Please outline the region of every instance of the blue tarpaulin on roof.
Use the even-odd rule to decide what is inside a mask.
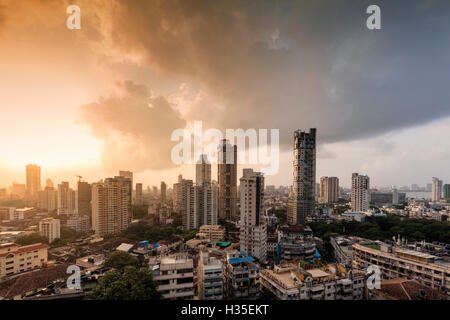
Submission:
[[[320,254],[317,249],[316,247],[315,252],[315,258],[320,259],[322,258]]]
[[[252,257],[248,256],[248,257],[237,258],[233,258],[229,259],[229,263],[231,264],[235,264],[245,262],[252,262],[256,260]]]
[[[153,246],[153,248],[159,248],[159,246],[156,242]]]

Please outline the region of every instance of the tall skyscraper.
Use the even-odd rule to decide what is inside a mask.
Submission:
[[[338,201],[339,195],[339,179],[336,177],[321,177],[320,182],[320,202],[323,203],[335,203]]]
[[[91,220],[92,212],[91,203],[92,193],[91,186],[88,182],[78,181],[77,190],[77,204],[78,214],[81,215],[85,215],[89,217],[89,221]]]
[[[293,189],[293,198],[288,201],[288,223],[292,225],[305,224],[306,218],[314,213],[315,200],[316,174],[316,128],[310,128],[309,133],[299,130],[295,131],[294,136],[294,157],[293,166],[294,170]]]
[[[129,171],[119,171],[119,177],[115,177],[115,179],[119,179],[124,184],[128,186],[129,194],[129,204],[128,202],[129,210],[129,222],[131,222],[132,214],[132,209],[133,189],[133,172]]]
[[[352,211],[357,212],[366,212],[369,210],[370,200],[370,181],[369,177],[364,175],[360,175],[357,173],[352,173],[352,186],[351,201],[351,205]]]
[[[38,166],[34,164],[28,164],[26,167],[26,183],[27,195],[33,199],[37,199],[37,194],[41,189],[41,168]]]
[[[195,183],[200,186],[201,185],[205,182],[210,184],[211,180],[211,163],[210,165],[208,158],[207,160],[207,155],[201,155],[199,160],[197,161],[196,166],[196,179]]]
[[[38,194],[38,205],[37,203],[38,208],[42,210],[46,210],[48,212],[53,212],[57,210],[58,196],[57,190],[56,190],[52,187],[45,187],[44,190],[39,191]]]
[[[448,200],[450,199],[450,184],[446,184],[443,186],[444,194],[444,198]]]
[[[75,191],[70,188],[69,183],[70,182],[62,182],[62,183],[58,185],[58,194],[57,209],[58,215],[71,215],[76,213],[76,196]]]
[[[181,179],[183,180],[179,184],[179,192],[181,193],[182,205],[181,211],[183,228],[186,230],[197,229],[199,221],[198,220],[198,211],[197,206],[198,202],[197,198],[199,195],[199,189],[195,187],[192,180]]]
[[[125,230],[131,221],[131,201],[130,186],[131,182],[128,178],[120,177],[116,177],[112,178],[108,178],[103,182],[92,184],[92,227],[96,234],[100,235],[113,234],[118,234]]]
[[[215,181],[211,183],[205,182],[200,186],[195,186],[199,190],[198,193],[197,200],[198,202],[196,206],[198,211],[198,227],[201,227],[203,225],[218,225],[218,187]]]
[[[443,182],[437,178],[433,176],[432,181],[432,202],[438,202],[442,197],[442,190]]]
[[[179,175],[178,178],[178,182],[173,185],[173,207],[175,212],[180,213],[182,212],[183,205],[182,190],[182,183],[183,179],[182,175]]]
[[[267,256],[267,227],[263,217],[264,187],[264,178],[262,174],[251,169],[243,169],[243,176],[240,180],[240,204],[241,208],[240,223],[240,250],[245,252],[247,255],[252,256],[265,263]]]
[[[143,187],[142,183],[136,183],[135,196],[135,205],[142,206],[143,204],[143,193],[142,189]]]
[[[218,152],[218,190],[219,194],[218,198],[219,208],[219,217],[231,220],[232,219],[236,218],[237,194],[237,145],[232,145],[226,140],[222,140]]]
[[[167,200],[167,186],[163,180],[161,183],[160,189],[161,187],[160,202],[161,204],[165,204]]]

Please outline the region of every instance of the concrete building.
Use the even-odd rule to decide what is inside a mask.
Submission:
[[[366,241],[366,240],[358,237],[346,236],[337,236],[335,237],[330,237],[330,243],[333,249],[333,255],[337,262],[347,267],[351,267],[353,260],[353,245],[362,241]]]
[[[149,265],[150,270],[153,274],[154,279],[158,284],[158,292],[162,295],[163,299],[170,299],[175,300],[177,299],[190,300],[194,299],[194,271],[193,260],[182,254],[177,255],[172,255],[161,257],[150,258]]]
[[[42,210],[44,210],[48,212],[54,212],[57,210],[58,196],[57,190],[52,187],[51,187],[46,186],[43,190],[38,192],[38,200],[37,207]]]
[[[444,195],[444,199],[450,200],[450,184],[445,184],[443,187]]]
[[[198,300],[223,300],[224,282],[224,266],[222,261],[216,258],[210,256],[208,252],[200,251],[200,254],[197,271],[198,283]]]
[[[377,191],[373,192],[370,193],[370,204],[376,206],[388,206],[406,202],[406,193],[400,193],[395,189],[393,189],[392,192],[381,192]]]
[[[218,225],[218,185],[214,182],[211,183],[205,182],[199,186],[194,186],[198,189],[196,200],[197,202],[196,207],[198,211],[198,226],[207,225]]]
[[[56,239],[60,238],[60,219],[46,218],[39,221],[39,230],[40,234],[48,238],[49,239],[49,243],[51,243]]]
[[[196,175],[195,184],[200,186],[204,183],[211,183],[211,165],[208,159],[207,160],[207,155],[201,155],[199,160],[197,161],[196,166]]]
[[[237,145],[232,145],[226,140],[222,140],[218,152],[218,195],[219,217],[224,219],[231,220],[236,218],[237,200]]]
[[[31,197],[36,198],[37,197],[37,193],[41,190],[41,168],[38,166],[34,164],[28,164],[26,167],[26,185],[27,195]]]
[[[135,205],[142,206],[143,204],[143,187],[142,183],[136,183],[135,198]]]
[[[131,204],[130,181],[128,178],[118,177],[113,178],[108,178],[102,183],[96,183],[92,185],[92,227],[97,235],[118,234],[127,228],[131,221],[132,216],[130,202]]]
[[[160,202],[161,204],[165,204],[167,200],[167,187],[164,181],[162,181],[161,184],[160,190],[161,188]]]
[[[313,236],[312,230],[309,226],[304,227],[300,225],[294,226],[286,226],[278,227],[278,240],[279,246],[278,259],[278,263],[283,263],[290,262],[294,260],[301,261],[308,261],[314,258],[314,255],[316,247]]]
[[[442,197],[442,187],[443,183],[442,180],[439,179],[435,177],[433,177],[432,180],[432,202],[438,202]]]
[[[360,175],[357,173],[352,173],[352,184],[351,203],[351,207],[352,211],[357,212],[367,212],[370,208],[369,203],[370,205],[370,180],[368,176]]]
[[[306,218],[314,213],[315,200],[316,172],[316,128],[311,128],[309,133],[299,130],[295,131],[294,136],[294,158],[293,165],[294,169],[293,190],[293,198],[288,201],[288,213],[287,220],[290,225],[305,224]]]
[[[206,238],[213,242],[221,241],[225,240],[226,234],[226,229],[224,226],[218,225],[202,225],[199,230],[199,234],[204,234]]]
[[[80,233],[84,233],[88,232],[91,228],[90,229],[91,219],[89,216],[85,215],[76,215],[72,216],[68,216],[70,217],[66,220],[66,225],[67,227]]]
[[[80,181],[78,182],[77,191],[77,212],[79,215],[83,215],[88,216],[90,220],[91,219],[92,213],[91,201],[92,195],[91,185],[86,182]]]
[[[320,202],[323,203],[335,203],[338,201],[339,197],[339,179],[336,177],[321,177],[320,182]]]
[[[257,300],[260,296],[260,284],[259,280],[260,276],[260,268],[259,264],[255,263],[253,257],[250,257],[236,251],[228,252],[227,253],[225,272],[225,298],[232,300]]]
[[[431,288],[438,288],[450,299],[450,263],[444,261],[433,255],[427,253],[396,247],[377,241],[371,241],[357,243],[353,245],[353,252],[354,266],[360,269],[365,269],[370,265],[374,265],[378,266],[381,272],[382,280],[388,280],[397,278],[412,279],[417,281],[421,284]]]
[[[248,255],[256,258],[261,262],[266,262],[267,258],[267,225],[264,219],[263,211],[264,193],[264,177],[260,172],[255,172],[251,169],[243,169],[243,176],[240,180],[240,206],[241,211],[240,218],[240,250],[244,252]]]
[[[178,175],[178,182],[173,185],[173,205],[174,211],[181,214],[183,209],[183,185],[182,183],[184,179],[183,179],[182,175]]]
[[[200,189],[195,186],[194,185],[192,180],[183,179],[180,183],[177,191],[181,196],[182,201],[182,205],[181,209],[183,229],[185,230],[198,229],[199,225],[198,209],[197,206],[199,202],[198,198]]]
[[[0,244],[0,279],[6,276],[9,276],[23,272],[28,271],[42,267],[47,261],[47,249],[50,247],[46,244],[38,243],[26,246],[21,246],[15,243],[7,243],[3,244]]]
[[[69,183],[70,182],[62,182],[62,183],[58,185],[58,189],[57,208],[58,215],[70,215],[75,214],[77,213],[76,208],[76,195],[75,191],[70,188]]]
[[[338,265],[329,265],[323,268],[304,270],[293,264],[282,264],[274,267],[274,270],[265,269],[261,271],[261,285],[272,293],[280,300],[362,300],[364,296],[364,273],[350,270]]]

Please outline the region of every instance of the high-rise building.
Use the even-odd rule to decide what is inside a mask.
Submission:
[[[240,180],[240,204],[241,208],[240,223],[240,249],[248,255],[257,258],[260,262],[265,262],[267,258],[267,226],[263,216],[264,188],[264,178],[262,174],[251,169],[243,169],[243,176]]]
[[[198,211],[197,206],[199,201],[197,199],[199,195],[199,188],[195,187],[192,180],[183,179],[180,184],[181,192],[182,203],[182,207],[181,211],[183,228],[186,230],[196,229],[199,227],[198,222],[199,224],[198,217]]]
[[[54,184],[52,180],[50,179],[46,179],[46,187],[53,188],[54,188]]]
[[[200,158],[196,164],[196,178],[195,183],[200,186],[204,183],[211,183],[211,163],[210,165],[208,158],[207,160],[207,155],[201,155]]]
[[[143,194],[142,190],[143,186],[142,183],[136,183],[135,196],[135,205],[142,206],[143,204]]]
[[[62,182],[62,183],[58,185],[58,190],[57,207],[58,215],[71,215],[76,213],[76,196],[75,191],[70,188],[69,183],[70,182]]]
[[[311,128],[309,133],[299,130],[295,131],[294,136],[294,158],[293,165],[294,169],[293,190],[293,198],[288,201],[288,223],[292,225],[305,224],[306,218],[314,213],[315,199],[315,190],[316,184],[315,180],[316,172],[316,128]]]
[[[28,164],[26,167],[26,187],[27,203],[31,205],[36,205],[37,201],[38,193],[41,189],[41,169],[39,166],[32,164]]]
[[[175,212],[180,213],[182,212],[183,205],[182,190],[182,183],[183,179],[182,175],[179,175],[178,178],[178,182],[173,185],[173,207]]]
[[[60,219],[46,218],[39,222],[39,231],[41,234],[49,239],[49,243],[51,243],[56,239],[60,238]]]
[[[448,200],[450,199],[450,184],[446,184],[443,186],[444,194],[444,198]]]
[[[218,187],[216,182],[209,183],[205,182],[200,186],[196,186],[198,193],[196,199],[199,202],[195,205],[198,211],[198,227],[201,227],[203,225],[218,225]]]
[[[45,187],[45,189],[41,191],[38,192],[38,205],[37,203],[38,208],[42,210],[46,210],[48,212],[53,212],[57,210],[57,205],[58,201],[57,190],[52,187]]]
[[[351,205],[352,211],[357,212],[367,212],[370,207],[370,181],[369,177],[364,175],[360,175],[357,173],[352,173],[352,186],[351,201]]]
[[[91,202],[92,194],[91,185],[86,182],[80,181],[78,182],[77,199],[77,209],[79,215],[85,215],[89,217],[89,221],[91,218],[92,213]]]
[[[442,181],[435,177],[433,177],[432,180],[432,202],[438,202],[442,197],[442,187],[443,183]]]
[[[118,234],[127,228],[131,220],[131,201],[130,186],[131,182],[128,178],[120,177],[116,177],[112,178],[108,178],[103,182],[92,184],[92,227],[96,234],[100,235],[111,234]]]
[[[320,182],[320,202],[323,203],[335,203],[338,201],[339,195],[339,179],[336,177],[321,177]]]
[[[160,200],[161,204],[165,204],[167,200],[167,186],[163,180],[161,183],[161,191]]]
[[[219,217],[230,220],[236,218],[237,194],[237,145],[232,145],[226,140],[222,140],[218,152],[218,187]]]

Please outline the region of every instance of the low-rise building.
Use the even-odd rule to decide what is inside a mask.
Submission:
[[[40,234],[48,238],[49,239],[49,243],[51,243],[56,239],[60,238],[60,219],[46,218],[42,219],[39,223],[39,230]]]
[[[209,256],[208,252],[200,251],[200,255],[199,259],[197,277],[198,275],[198,298],[201,300],[223,300],[224,271],[223,262],[216,258]]]
[[[48,245],[40,243],[25,246],[21,246],[15,243],[6,243],[4,244],[0,244],[0,278],[35,269],[42,267],[47,261],[48,254],[47,253]]]
[[[173,255],[162,257],[158,257],[150,258],[149,265],[150,270],[153,274],[154,279],[158,284],[158,292],[162,295],[163,299],[183,299],[185,300],[194,299],[194,271],[193,260],[186,255],[182,254],[177,255]]]
[[[225,272],[225,295],[227,299],[236,300],[255,300],[259,298],[260,294],[260,284],[259,280],[260,276],[259,272],[260,268],[259,264],[255,263],[255,258],[248,256],[241,252],[233,251],[227,253]]]
[[[202,225],[199,230],[199,233],[205,234],[207,238],[208,239],[213,242],[221,241],[225,240],[226,236],[226,230],[225,226],[217,225]]]
[[[308,261],[313,259],[316,247],[315,244],[312,231],[310,227],[304,227],[300,225],[290,226],[286,225],[278,228],[278,239],[279,245],[277,249],[281,251],[278,253],[279,259],[278,263],[283,263],[290,262],[294,260],[303,261]]]
[[[305,270],[301,269],[296,265],[290,263],[275,266],[273,270],[267,269],[261,270],[261,285],[272,293],[280,300],[362,300],[364,297],[364,273],[360,271],[349,270],[341,266],[328,265],[327,267]]]
[[[79,233],[85,233],[89,231],[90,229],[90,220],[89,216],[85,215],[75,215],[69,217],[66,222],[66,226],[71,229],[74,230]]]

